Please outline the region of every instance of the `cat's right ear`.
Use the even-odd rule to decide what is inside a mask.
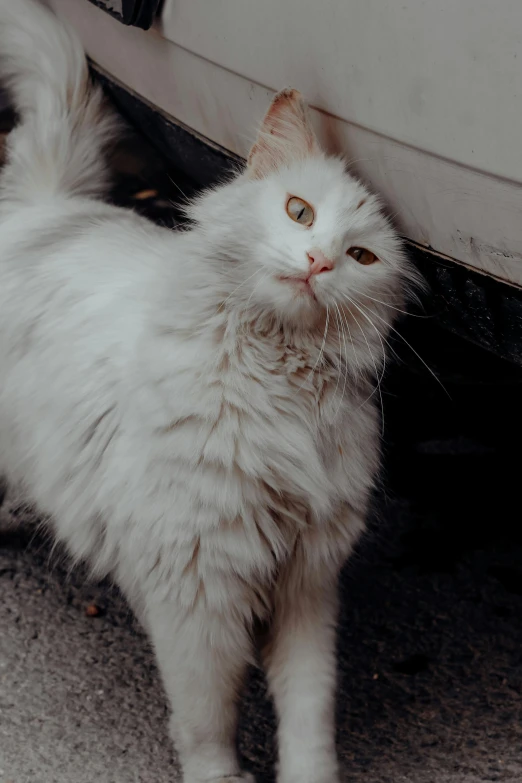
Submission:
[[[307,107],[300,92],[293,89],[285,89],[275,96],[264,119],[256,141],[251,150],[248,158],[247,171],[251,178],[261,179],[281,167],[319,152],[319,146],[308,115]]]

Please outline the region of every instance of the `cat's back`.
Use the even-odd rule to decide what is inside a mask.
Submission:
[[[0,216],[0,341],[1,371],[35,352],[47,354],[46,347],[52,348],[46,358],[47,363],[59,354],[58,347],[86,355],[97,350],[124,349],[141,328],[159,261],[157,237],[161,230],[132,213],[87,199],[55,200],[47,206],[26,207]]]
[[[9,459],[8,474],[13,464],[26,480],[42,469],[35,467],[51,460],[57,464],[59,454],[72,461],[79,436],[101,417],[108,419],[120,412],[126,392],[125,385],[141,339],[155,305],[153,300],[164,252],[164,232],[136,215],[89,199],[55,200],[51,204],[0,213],[0,449]]]

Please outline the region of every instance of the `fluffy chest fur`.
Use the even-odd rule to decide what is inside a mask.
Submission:
[[[132,422],[141,422],[136,443],[123,448],[136,456],[144,453],[137,443],[147,443],[147,453],[139,462],[140,496],[147,498],[147,506],[138,511],[140,520],[149,519],[147,533],[160,529],[164,555],[148,565],[153,584],[163,581],[162,569],[173,568],[184,578],[173,580],[181,591],[177,598],[191,604],[210,574],[226,577],[227,592],[213,595],[212,600],[227,602],[235,591],[250,585],[253,591],[249,603],[260,614],[259,600],[299,542],[307,541],[317,559],[330,557],[332,549],[340,561],[345,546],[360,530],[351,530],[346,507],[363,511],[373,478],[377,456],[377,419],[371,401],[360,407],[367,389],[342,375],[335,340],[321,347],[321,339],[291,340],[279,330],[258,330],[243,325],[239,332],[222,316],[217,323],[188,339],[174,332],[163,335],[163,342],[144,348],[142,373],[155,381],[137,398],[140,408],[132,413]]]

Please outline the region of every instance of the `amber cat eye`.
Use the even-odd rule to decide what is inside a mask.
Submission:
[[[378,261],[378,258],[370,251],[363,248],[357,247],[350,247],[346,252],[346,254],[352,257],[359,263],[362,265],[370,265]]]
[[[315,217],[313,208],[305,201],[297,197],[290,197],[287,202],[286,206],[286,210],[289,217],[296,222],[306,227],[310,227],[314,221]]]

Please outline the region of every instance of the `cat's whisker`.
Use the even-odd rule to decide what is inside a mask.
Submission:
[[[386,365],[386,353],[384,345],[381,334],[371,319],[359,306],[355,301],[346,295],[344,295],[351,304],[357,308],[357,309],[365,318],[370,324],[376,333],[381,345],[382,351],[383,360],[383,364],[379,381],[381,383],[385,373]]]
[[[434,371],[432,370],[426,362],[407,340],[403,336],[397,329],[390,324],[387,323],[385,319],[375,313],[372,313],[378,318],[385,323],[389,329],[395,333],[410,349],[421,362],[441,387],[450,400],[451,398],[449,393]]]
[[[337,382],[335,387],[334,396],[335,397],[337,393],[340,381],[342,370],[343,365],[342,356],[342,349],[340,336],[341,334],[341,326],[339,318],[339,309],[337,303],[334,303],[335,309],[334,313],[336,321],[338,334],[339,338],[339,370],[337,374]]]
[[[169,180],[174,186],[181,194],[184,198],[187,204],[190,200],[189,197],[185,194],[181,188],[170,175],[167,175]]]
[[[363,374],[363,370],[361,365],[359,361],[357,350],[355,344],[351,331],[348,320],[345,316],[344,321],[348,334],[352,348],[354,359],[358,370],[361,376],[361,378]]]
[[[325,326],[321,345],[318,356],[314,365],[305,380],[297,390],[299,392],[304,386],[308,381],[315,371],[319,363],[322,359],[324,352],[329,324],[330,312],[328,304],[326,307],[326,313]]]
[[[247,301],[243,308],[242,307],[243,312],[247,312],[249,307],[250,302],[257,288],[270,274],[270,272],[266,272],[263,277],[258,280],[255,284]],[[240,329],[240,333],[245,336],[247,335],[246,328],[246,323],[243,319],[239,324]]]
[[[165,200],[169,203],[172,208],[178,211],[181,211],[182,215],[184,214],[184,208],[189,202],[188,198],[186,203],[184,203],[180,200],[176,202],[172,199],[168,198]],[[179,230],[184,230],[180,228]]]
[[[350,311],[352,316],[359,328],[367,345],[370,356],[375,369],[377,387],[380,399],[381,413],[381,429],[384,433],[384,409],[381,385],[382,375],[379,378],[379,373],[377,364],[369,342],[365,332],[354,313]],[[365,315],[363,312],[352,299],[346,295],[344,295],[347,300],[358,309],[361,314]],[[383,352],[383,368],[385,368],[385,355]],[[375,326],[373,325],[379,337],[381,336]]]
[[[245,310],[247,310],[251,300],[256,290],[261,283],[269,277],[270,273],[271,272],[266,272],[263,276],[263,277],[257,280],[254,286],[245,306]]]
[[[220,306],[220,310],[224,309],[227,303],[230,299],[237,291],[257,274],[265,270],[261,269],[263,268],[259,268],[253,273],[238,285],[226,298]]]
[[[378,389],[377,385],[375,385],[372,389],[371,393],[370,393],[356,409],[357,410],[359,410],[374,396]]]
[[[346,341],[342,315],[341,311],[337,303],[335,303],[335,306],[339,315],[340,327],[341,327],[342,337],[345,353],[345,360],[344,377],[343,388],[340,401],[334,417],[337,418],[343,402],[346,390],[346,385],[347,383],[349,370],[348,369],[348,354],[347,345]]]
[[[387,307],[407,316],[412,317],[426,319],[430,317],[428,316],[411,313],[405,310],[396,307],[388,303],[373,297],[352,287],[351,290],[355,293],[368,299],[375,302]]]
[[[346,334],[344,326],[346,322],[346,318],[340,309],[340,313],[342,328],[342,334],[343,342],[345,353],[346,361],[345,376],[343,386],[343,391],[341,400],[344,400],[347,385],[350,372],[348,362],[348,348],[346,338]]]
[[[391,352],[398,361],[400,361],[400,357],[396,350],[395,350],[393,346],[386,336],[382,333],[380,333],[381,338],[382,338],[388,347]],[[363,308],[365,311],[370,313],[374,315],[378,315],[374,311],[370,310],[370,308],[362,304],[362,302],[358,301],[359,306]]]
[[[357,353],[351,331],[348,320],[349,319],[345,317],[344,321],[347,328],[349,337],[351,342],[354,356],[358,368],[360,372],[360,378],[364,377],[364,372],[358,358]],[[372,389],[371,393],[369,394],[357,408],[356,410],[358,410],[364,406],[374,395],[378,390],[378,385],[376,384]],[[347,307],[348,311],[349,311],[351,316],[357,321],[349,307]],[[359,328],[362,333],[364,338],[364,333],[361,328],[359,324]]]

